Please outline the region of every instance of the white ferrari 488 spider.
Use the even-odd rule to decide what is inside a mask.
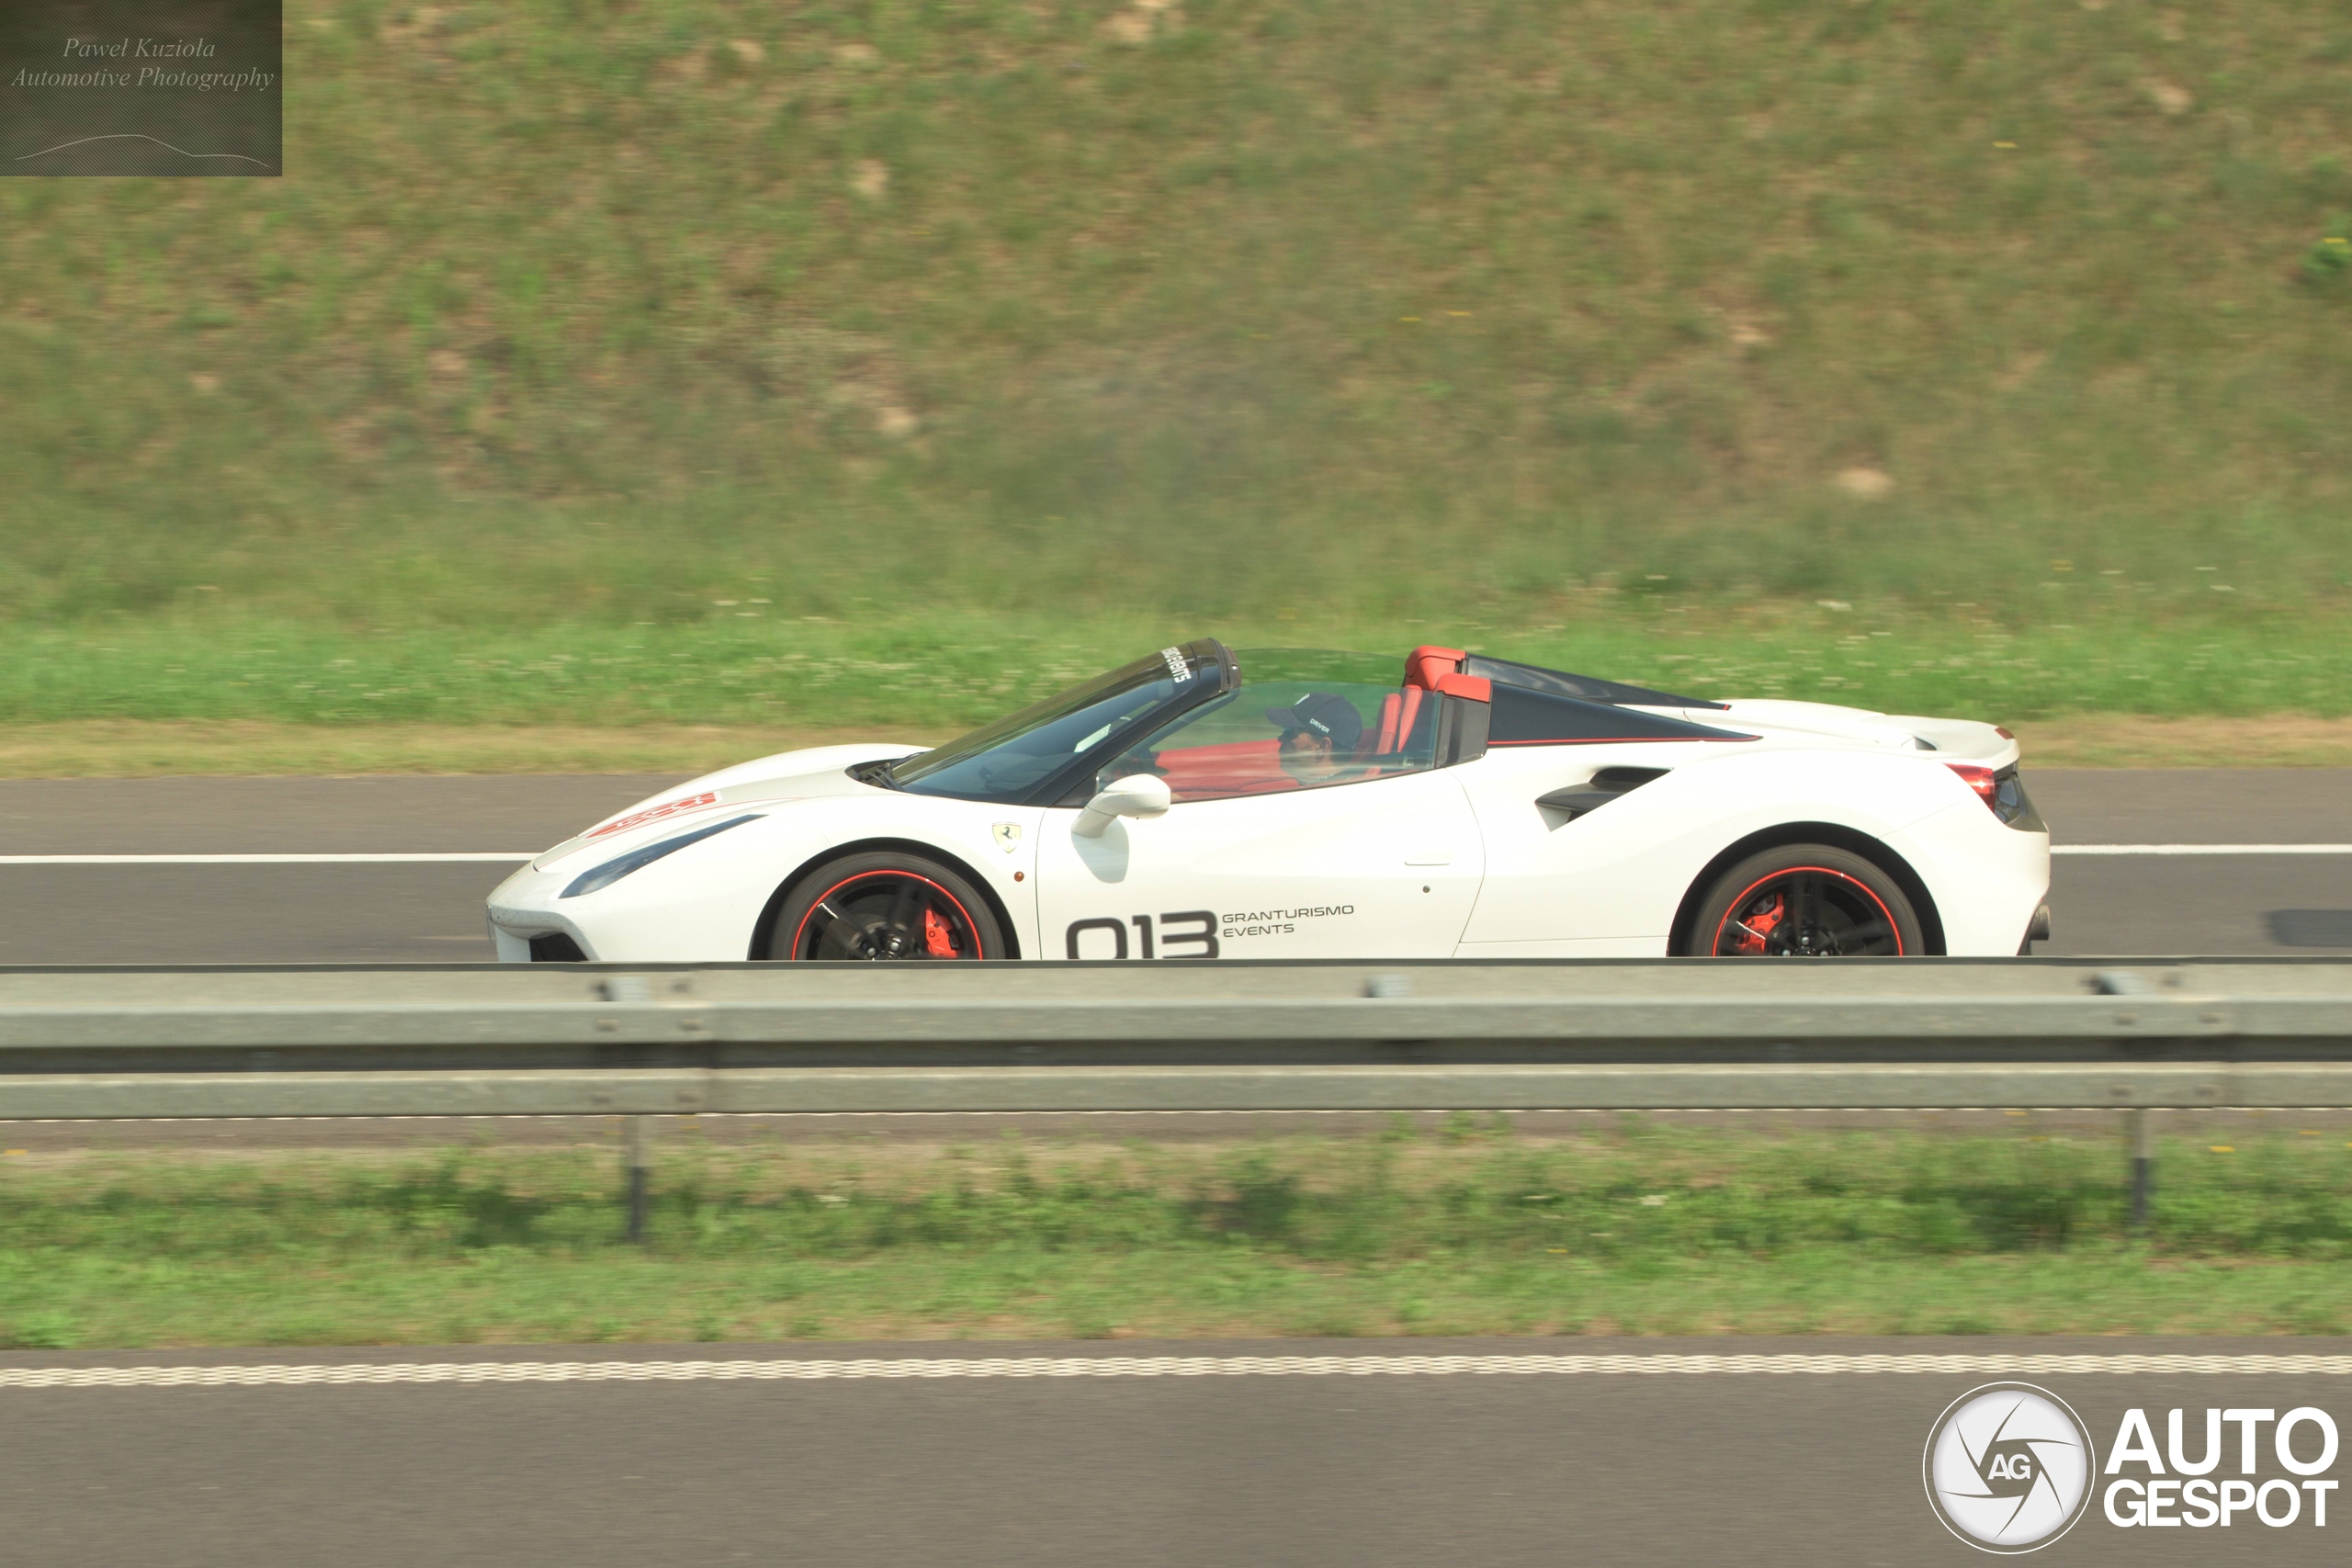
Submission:
[[[2018,778],[2017,741],[1995,726],[1786,701],[1710,702],[1426,646],[1403,661],[1300,650],[1236,651],[1204,639],[1159,650],[933,750],[884,742],[787,751],[695,779],[558,844],[495,890],[488,912],[501,958],[518,961],[881,960],[2010,955],[2046,934],[2050,840]]]

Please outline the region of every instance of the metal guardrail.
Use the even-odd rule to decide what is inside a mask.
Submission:
[[[1665,1110],[2075,1108],[2145,1109],[2352,1107],[2352,1064],[2130,1064],[2104,1069],[1998,1063],[1793,1065],[1702,1064],[1437,1066],[1400,1062],[1387,1066],[1216,1067],[1027,1066],[680,1070],[665,1068],[421,1072],[83,1075],[24,1075],[0,1078],[0,1120],[127,1118],[895,1112]]]
[[[1673,961],[950,965],[448,966],[0,970],[0,1118],[742,1111],[1363,1109],[2352,1106],[2352,962],[2292,960],[1992,960],[1816,965]]]
[[[1622,1109],[2121,1108],[2133,1115],[2135,1208],[2144,1211],[2152,1152],[2145,1111],[2183,1107],[2352,1107],[2352,962],[2322,959],[2024,960],[1811,964],[1683,961],[1091,964],[1039,965],[534,965],[0,969],[0,1119],[738,1112]],[[641,1223],[647,1123],[631,1136],[632,1229]]]

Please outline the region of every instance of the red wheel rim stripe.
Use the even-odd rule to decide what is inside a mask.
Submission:
[[[963,922],[965,931],[972,938],[976,958],[984,958],[976,925],[961,902],[942,885],[919,874],[905,871],[876,870],[859,874],[836,884],[813,901],[796,931],[790,954],[795,961],[801,958],[803,942],[809,919],[825,902],[850,885],[877,877],[902,878],[918,882],[934,891],[953,908]]]
[[[1779,878],[1809,873],[1828,876],[1857,888],[1876,907],[1888,928],[1895,945],[1894,956],[1905,956],[1901,929],[1882,899],[1865,884],[1848,874],[1830,868],[1815,866],[1800,866],[1777,870],[1753,883],[1732,900],[1710,946],[1709,956],[1723,956],[1720,950],[1724,931],[1746,901],[1760,888]]]

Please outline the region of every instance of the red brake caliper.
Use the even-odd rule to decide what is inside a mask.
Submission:
[[[1747,928],[1739,931],[1735,942],[1736,951],[1742,955],[1763,955],[1766,951],[1766,938],[1785,916],[1785,896],[1777,892],[1770,895],[1769,907],[1759,910],[1754,909],[1737,921],[1737,926]]]
[[[954,942],[952,930],[933,908],[926,908],[924,913],[924,933],[928,955],[933,958],[954,958],[958,956]]]

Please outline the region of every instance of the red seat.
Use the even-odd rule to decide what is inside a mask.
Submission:
[[[1433,691],[1440,689],[1440,679],[1446,675],[1459,673],[1468,656],[1465,650],[1428,646],[1414,649],[1407,660],[1403,686]]]
[[[1362,763],[1402,751],[1411,735],[1421,703],[1423,687],[1408,686],[1384,698],[1377,726],[1366,731],[1355,759]]]
[[[1278,739],[1167,749],[1158,753],[1158,764],[1176,800],[1182,801],[1280,792],[1298,788],[1298,783],[1281,770]]]
[[[1358,761],[1363,761],[1394,750],[1396,738],[1398,732],[1403,693],[1389,694],[1384,698],[1377,726],[1364,734],[1358,750]]]

